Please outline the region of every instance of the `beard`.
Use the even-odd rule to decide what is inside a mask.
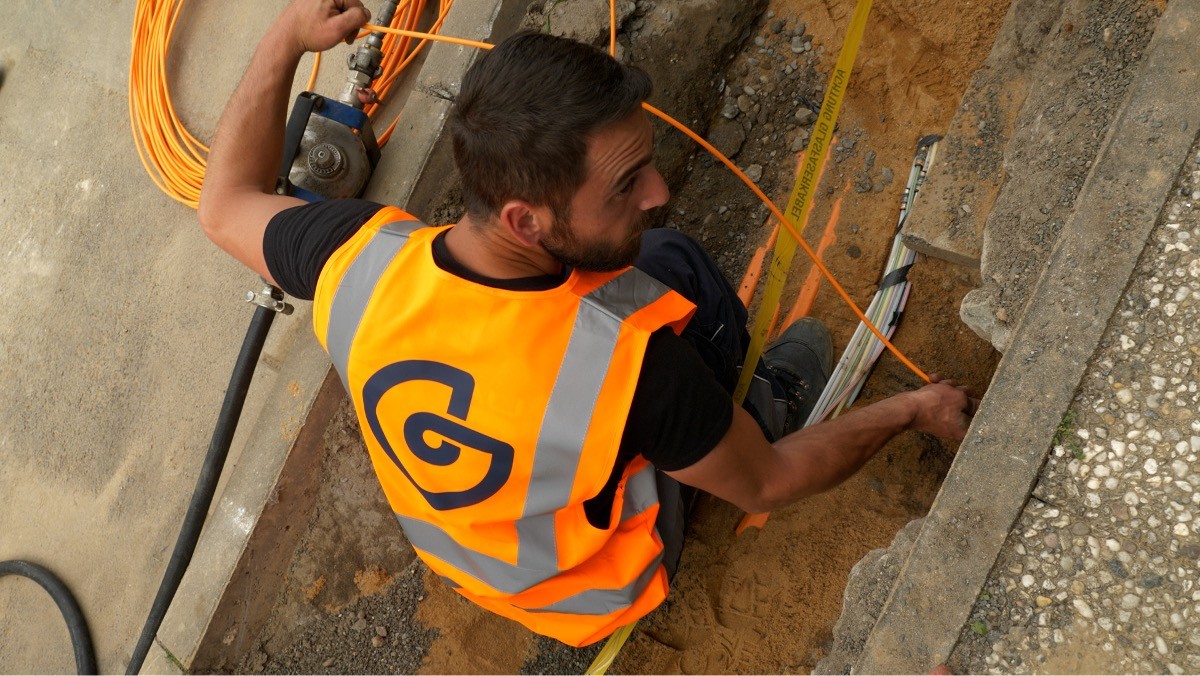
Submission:
[[[636,260],[641,248],[641,236],[649,222],[648,215],[643,212],[635,223],[632,234],[624,241],[616,244],[605,242],[582,242],[570,226],[569,211],[561,214],[555,209],[555,224],[549,235],[541,241],[543,248],[561,262],[575,269],[590,272],[608,272],[618,270],[630,265]]]

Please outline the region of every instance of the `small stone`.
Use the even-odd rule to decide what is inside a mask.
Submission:
[[[1070,531],[1072,535],[1081,537],[1088,535],[1089,529],[1087,525],[1081,522],[1075,522],[1071,527]]]
[[[335,662],[334,658],[326,658],[322,664],[323,668],[329,668],[333,666]]]
[[[812,124],[817,118],[816,113],[807,107],[800,107],[795,112],[794,117],[798,124],[806,126]]]
[[[1032,587],[1035,582],[1035,578],[1031,575],[1027,574],[1021,577],[1021,582],[1022,586],[1027,587]]]
[[[761,179],[763,172],[763,167],[758,164],[751,164],[746,170],[746,175],[751,181],[756,182]]]
[[[1139,583],[1142,588],[1152,589],[1161,586],[1163,579],[1163,575],[1153,574],[1148,574],[1143,577]]]
[[[755,96],[756,90],[752,87],[747,85],[743,87],[743,91],[745,95],[750,96]]]
[[[805,44],[802,37],[798,35],[793,37],[790,44],[790,48],[793,53],[798,54],[805,52],[804,46]]]
[[[356,622],[352,624],[351,628],[356,631],[361,631],[365,630],[368,626],[368,624],[364,618],[359,618]]]
[[[743,94],[737,97],[736,101],[738,109],[743,113],[750,113],[753,109],[753,103],[749,96]]]
[[[1094,618],[1094,613],[1088,604],[1082,599],[1074,599],[1072,603],[1081,616],[1086,619],[1090,619]]]
[[[371,640],[371,645],[376,648],[380,648],[385,644],[385,640],[379,636],[373,636]]]
[[[772,33],[779,34],[783,30],[785,23],[782,19],[777,19],[770,24],[770,29]]]
[[[1117,577],[1122,578],[1127,578],[1128,573],[1121,561],[1118,559],[1111,559],[1108,563],[1109,570]]]
[[[377,625],[375,628],[375,632],[377,636],[382,637],[386,637],[388,634],[386,627],[382,625]]]
[[[1158,465],[1157,461],[1153,458],[1149,458],[1144,462],[1143,468],[1147,473],[1152,475],[1157,473],[1158,469]]]
[[[889,185],[894,179],[894,172],[888,167],[883,167],[881,170],[882,180],[885,185]]]
[[[1121,598],[1120,607],[1125,610],[1131,610],[1137,607],[1140,603],[1140,599],[1136,594],[1128,593]]]

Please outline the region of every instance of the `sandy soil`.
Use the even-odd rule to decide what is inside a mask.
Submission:
[[[910,432],[897,438],[857,475],[837,489],[774,514],[764,529],[734,536],[739,510],[714,498],[700,501],[679,572],[668,602],[642,622],[612,670],[629,673],[793,672],[810,670],[827,649],[850,567],[872,548],[885,546],[905,523],[927,512],[955,450],[934,439]],[[815,247],[825,230],[834,200],[844,199],[824,261],[859,304],[865,306],[876,287],[894,232],[899,202],[918,137],[946,130],[970,75],[982,64],[1007,8],[1008,0],[881,0],[876,3],[841,115],[839,138],[844,140],[825,171],[807,237]],[[310,563],[294,565],[274,623],[278,630],[249,655],[230,656],[236,671],[343,672],[394,670],[433,673],[518,672],[541,673],[581,672],[596,649],[576,651],[533,636],[512,622],[479,611],[394,548],[374,543],[354,559],[358,574],[378,566],[393,581],[371,590]],[[793,143],[807,131],[794,117],[796,96],[819,102],[855,3],[850,0],[772,0],[742,52],[725,71],[731,101],[751,86],[759,109],[734,118],[744,133],[734,158],[741,167],[763,166],[762,186],[780,205],[786,201],[796,166]],[[894,342],[922,368],[957,378],[982,391],[996,364],[996,354],[958,320],[958,301],[977,282],[969,271],[933,260],[921,260],[910,275],[916,285]],[[731,278],[737,281],[770,230],[750,193],[711,161],[697,155],[688,182],[677,192],[667,221],[701,239]],[[891,356],[884,356],[861,397],[872,401],[914,387],[920,382]],[[816,296],[812,314],[829,323],[838,347],[844,345],[857,321],[824,284]],[[397,537],[399,530],[387,523],[386,506],[363,495],[353,516],[372,529],[364,539]],[[352,438],[353,420],[343,414],[331,458],[364,453]],[[323,542],[319,527],[301,547],[331,558],[365,543]],[[333,514],[337,488],[323,487],[314,523]],[[811,264],[798,261],[785,302],[789,308]],[[799,23],[805,24],[800,43],[811,37],[811,50],[796,53],[790,49]],[[365,471],[343,459],[327,461],[329,471]],[[782,75],[790,63],[797,76]]]

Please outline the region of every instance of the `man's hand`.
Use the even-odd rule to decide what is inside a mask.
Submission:
[[[222,115],[210,152],[198,210],[199,220],[211,240],[266,279],[271,280],[263,252],[263,238],[268,223],[279,211],[305,203],[297,197],[274,195],[275,181],[283,151],[283,134],[292,81],[299,62],[305,51],[318,51],[330,48],[343,39],[352,37],[371,16],[359,0],[294,0],[272,26],[259,45],[251,62]]]
[[[959,441],[964,438],[972,418],[979,406],[979,400],[971,397],[966,387],[959,385],[956,381],[944,379],[934,373],[931,377],[932,383],[918,390],[901,395],[911,399],[915,407],[915,415],[911,425],[912,429],[932,434],[939,437]]]
[[[349,43],[353,41],[359,29],[370,20],[370,13],[360,0],[294,0],[281,15],[271,31],[278,31],[294,45],[298,53],[325,51],[343,41]]]

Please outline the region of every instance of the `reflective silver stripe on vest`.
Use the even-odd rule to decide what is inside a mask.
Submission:
[[[555,572],[559,569],[555,538],[555,513],[567,505],[588,429],[601,388],[608,374],[622,322],[638,311],[656,302],[669,291],[668,287],[636,268],[630,268],[595,289],[582,298],[564,357],[549,400],[536,446],[534,462],[522,518],[516,522],[518,537],[518,566]],[[652,486],[651,500],[657,496]]]
[[[660,553],[638,577],[627,586],[617,589],[592,589],[565,598],[557,602],[538,608],[524,608],[529,612],[551,612],[580,615],[605,615],[631,606],[640,595],[642,590],[652,581],[664,556]]]
[[[327,326],[326,344],[331,360],[347,391],[350,392],[348,377],[349,353],[360,322],[377,284],[384,271],[407,242],[410,234],[424,225],[417,221],[406,221],[387,224],[380,228],[347,269],[339,283],[330,306],[330,314]]]
[[[464,573],[506,594],[516,594],[525,591],[554,576],[555,572],[523,569],[503,561],[463,547],[456,542],[441,528],[428,522],[396,514],[406,536],[414,545],[444,561]],[[627,586],[617,589],[601,589],[587,590],[540,608],[524,608],[531,612],[554,612],[587,615],[603,615],[627,607],[633,603],[653,578],[662,560],[661,552],[642,573]],[[439,574],[453,588],[459,588],[459,584]],[[647,467],[650,471],[651,485],[653,489],[653,470]]]
[[[652,465],[648,465],[627,480],[622,509],[621,520],[623,522],[643,512],[658,502],[655,469]]]
[[[554,576],[556,571],[532,570],[522,569],[499,559],[466,548],[459,544],[447,533],[435,524],[402,515],[396,514],[406,536],[414,546],[435,556],[462,572],[499,591],[508,594],[518,594]]]
[[[506,594],[518,594],[557,575],[557,570],[523,568],[462,546],[440,527],[427,521],[395,514],[406,536],[413,545],[433,555],[473,578]],[[626,484],[621,520],[625,520],[641,513],[657,502],[657,486],[653,466],[648,465],[630,478]]]

